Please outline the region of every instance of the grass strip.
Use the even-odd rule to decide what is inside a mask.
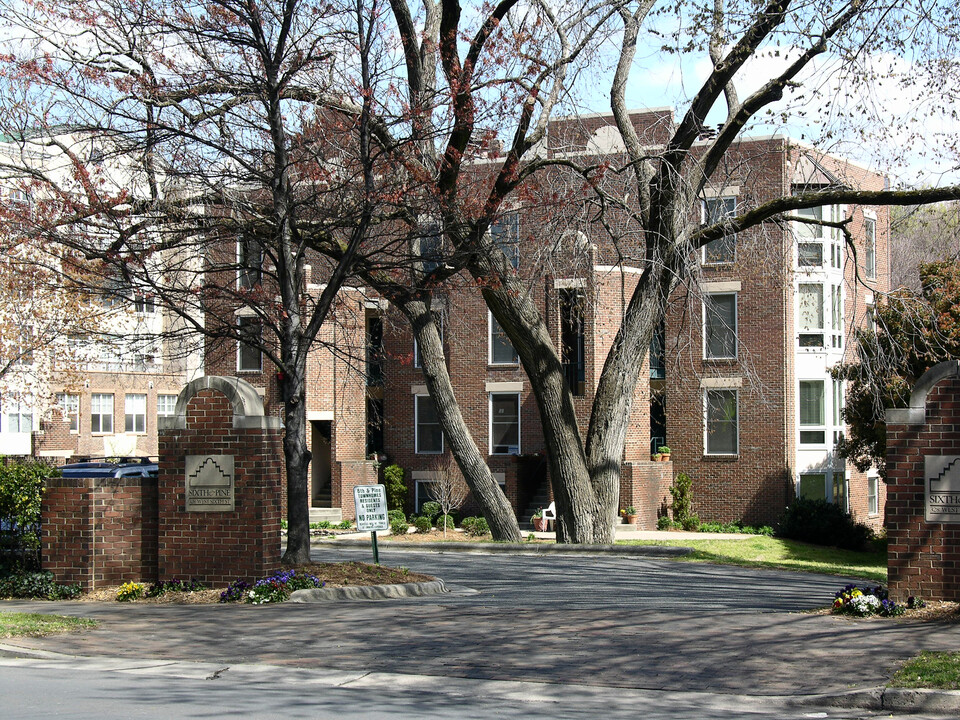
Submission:
[[[960,653],[922,651],[919,655],[909,660],[897,671],[888,684],[889,687],[906,688],[920,688],[950,690],[960,690]]]
[[[811,572],[861,578],[880,583],[887,583],[887,558],[885,549],[866,552],[858,552],[814,545],[773,537],[755,536],[748,539],[728,540],[715,539],[697,540],[624,540],[616,543],[627,545],[656,545],[689,547],[693,549],[692,553],[675,560],[683,562],[704,562]]]
[[[73,632],[99,626],[97,621],[87,618],[43,614],[39,613],[0,612],[0,638],[8,638],[20,636],[27,636],[40,637],[58,633]]]

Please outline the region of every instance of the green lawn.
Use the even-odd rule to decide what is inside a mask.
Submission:
[[[728,540],[710,539],[655,541],[633,540],[618,541],[617,544],[640,545],[660,545],[692,547],[694,552],[677,560],[683,561],[706,562],[754,567],[778,568],[864,578],[876,582],[886,583],[886,569],[887,561],[885,549],[869,552],[858,552],[818,546],[777,538],[762,536],[751,536],[742,540]]]
[[[7,638],[19,636],[40,636],[73,631],[95,627],[99,624],[93,619],[33,613],[5,612],[0,611],[0,638]]]
[[[960,653],[937,652],[923,651],[917,656],[907,661],[901,669],[894,675],[889,684],[890,687],[911,688],[925,688],[951,690],[960,690]]]

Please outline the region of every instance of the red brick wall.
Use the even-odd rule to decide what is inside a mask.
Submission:
[[[188,404],[186,429],[160,431],[159,524],[159,578],[163,580],[195,578],[209,584],[225,584],[237,579],[253,580],[277,571],[280,558],[281,480],[283,476],[282,429],[235,429],[232,425],[233,411],[227,399],[217,391],[208,389],[199,392]],[[185,457],[189,455],[223,455],[235,455],[235,510],[222,512],[185,512]]]
[[[157,480],[150,477],[104,478],[54,478],[49,480],[43,502],[42,566],[53,573],[59,583],[79,582],[85,590],[122,583],[127,580],[155,581],[157,577]]]
[[[925,455],[960,455],[960,378],[955,376],[939,381],[927,396],[925,425],[887,424],[887,475],[888,580],[892,598],[901,601],[912,595],[928,600],[960,601],[960,524],[930,523],[925,522]]]
[[[619,509],[624,509],[632,505],[638,511],[637,528],[643,530],[657,530],[658,511],[665,503],[668,507],[671,501],[669,490],[673,479],[673,462],[640,461],[638,462],[625,462],[621,473]]]

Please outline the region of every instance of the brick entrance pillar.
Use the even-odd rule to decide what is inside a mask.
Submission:
[[[160,418],[159,446],[158,579],[197,579],[209,584],[225,584],[237,579],[255,580],[279,569],[281,501],[283,471],[282,424],[279,418],[265,416],[260,398],[253,387],[241,379],[210,376],[194,380],[179,394],[175,417]]]
[[[912,393],[909,408],[887,410],[887,487],[888,579],[891,596],[900,602],[913,595],[929,600],[960,601],[960,362],[948,361],[933,367],[919,379]]]

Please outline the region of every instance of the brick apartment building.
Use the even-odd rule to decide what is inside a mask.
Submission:
[[[874,296],[887,290],[889,221],[886,209],[833,206],[800,211],[812,219],[851,220],[854,253],[835,228],[799,223],[771,223],[715,242],[701,251],[694,280],[677,288],[638,385],[624,454],[621,505],[639,505],[643,525],[652,524],[674,473],[684,471],[694,479],[694,510],[704,519],[770,524],[796,494],[843,503],[860,519],[878,526],[882,521],[884,487],[874,474],[860,474],[833,454],[842,426],[839,416],[844,389],[830,378],[829,368],[852,356],[853,329],[869,322]],[[409,508],[420,507],[439,464],[450,456],[422,378],[415,342],[398,314],[368,289],[345,287],[308,366],[308,410],[312,506],[341,508],[345,517],[353,517],[352,486],[376,480],[386,458],[407,470]],[[516,354],[476,291],[455,288],[436,296],[449,372],[467,425],[523,522],[530,508],[549,501],[548,473],[536,402]],[[528,261],[540,225],[535,208],[506,214],[491,230],[498,241],[516,247],[517,270],[524,275],[561,353],[584,432],[598,376],[643,262],[624,259],[589,223],[561,239],[567,264],[555,262],[549,271]],[[825,157],[785,137],[744,139],[730,156],[725,177],[714,179],[701,198],[704,221],[798,190],[837,185],[867,189],[882,189],[885,179],[838,158]],[[184,376],[109,373],[91,376],[73,416],[76,452],[103,442],[104,396],[113,396],[112,427],[129,425],[128,407],[146,407],[142,452],[156,446],[155,414],[167,409]],[[204,372],[209,375],[238,375],[259,389],[267,414],[280,415],[280,379],[258,351],[242,344],[207,350]],[[555,124],[543,152],[615,157],[622,147],[610,117],[599,115]],[[637,112],[633,119],[645,144],[661,144],[674,120],[672,109]],[[35,443],[34,454],[49,453],[69,443],[71,430],[61,424]],[[671,463],[653,463],[650,455],[661,443],[672,447]],[[224,282],[250,282],[241,272]],[[253,322],[238,312],[237,323]]]

